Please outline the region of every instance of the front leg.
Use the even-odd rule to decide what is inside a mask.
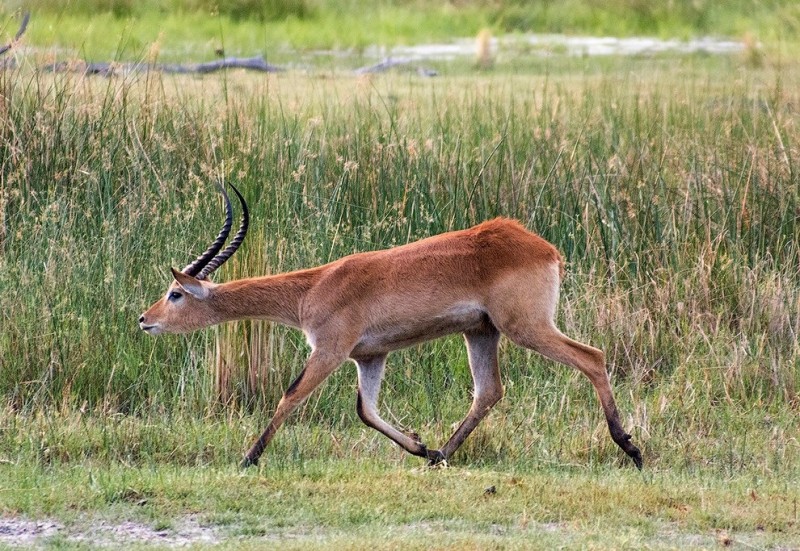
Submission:
[[[308,396],[314,390],[345,360],[342,355],[325,353],[315,350],[308,359],[304,368],[296,379],[285,392],[278,405],[275,412],[266,429],[261,436],[250,448],[241,464],[242,468],[256,465],[265,448],[273,438],[278,429],[288,417]]]

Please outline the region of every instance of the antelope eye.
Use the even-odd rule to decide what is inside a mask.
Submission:
[[[179,300],[183,296],[180,292],[173,290],[168,294],[167,298],[168,300],[173,302]]]

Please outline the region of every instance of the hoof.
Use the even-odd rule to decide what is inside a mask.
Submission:
[[[642,471],[643,465],[643,460],[640,451],[635,446],[633,451],[628,452],[630,456],[638,470]]]
[[[249,457],[245,457],[240,464],[240,468],[242,469],[246,469],[253,466],[257,466],[258,464],[258,459],[250,459]]]
[[[641,471],[643,466],[643,461],[640,450],[635,445],[630,442],[631,436],[625,433],[625,440],[623,448],[626,453],[630,456],[637,468],[637,469]]]
[[[444,464],[446,464],[446,459],[442,452],[438,450],[426,450],[426,457],[428,460],[428,466],[432,467]]]
[[[622,431],[616,432],[612,430],[612,437],[615,442],[632,460],[638,469],[642,471],[643,462],[640,450],[635,445],[630,442],[632,436]]]

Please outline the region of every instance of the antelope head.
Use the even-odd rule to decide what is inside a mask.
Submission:
[[[167,333],[187,333],[219,322],[217,310],[214,306],[214,292],[217,285],[207,280],[210,275],[233,255],[244,240],[249,225],[249,213],[245,200],[237,189],[231,185],[242,207],[242,217],[239,229],[226,248],[221,250],[231,231],[233,220],[233,213],[230,199],[224,188],[220,185],[220,190],[224,198],[226,211],[226,219],[218,235],[209,248],[192,262],[181,270],[171,269],[174,279],[163,298],[152,305],[139,319],[139,328],[152,335]]]

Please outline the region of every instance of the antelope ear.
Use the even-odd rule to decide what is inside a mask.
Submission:
[[[205,299],[208,295],[208,288],[203,285],[202,282],[193,277],[183,273],[173,268],[171,268],[172,273],[179,286],[187,293],[197,299]]]

